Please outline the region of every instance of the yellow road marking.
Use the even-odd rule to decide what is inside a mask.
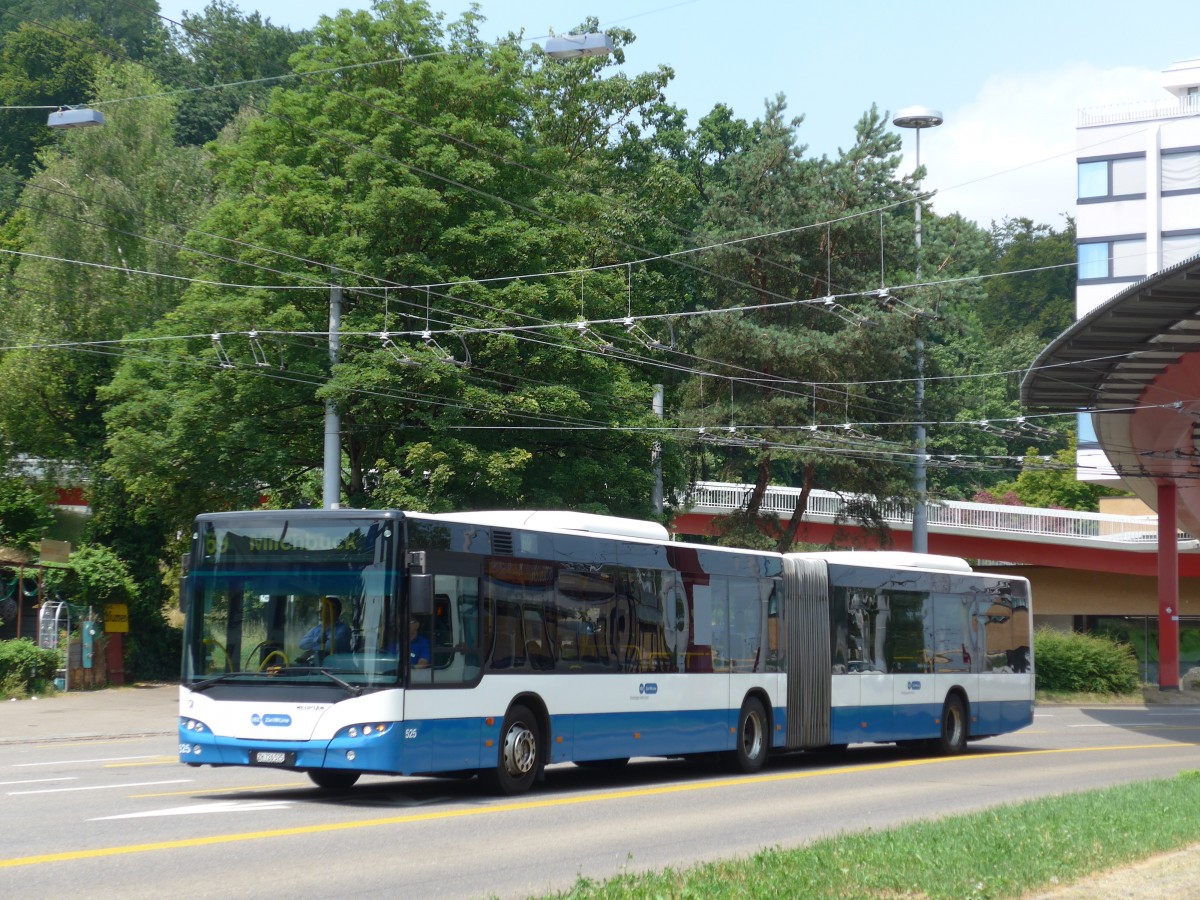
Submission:
[[[167,765],[174,764],[178,764],[178,756],[161,756],[148,761],[120,763],[113,763],[105,764],[102,768],[117,768]]]
[[[684,783],[575,796],[528,800],[493,806],[428,811],[397,816],[202,837],[83,850],[67,851],[0,860],[0,869],[60,862],[111,857],[141,853],[306,835],[329,833],[367,828],[549,808],[564,807],[597,802],[673,794],[757,784],[764,784],[835,775],[846,775],[935,764],[956,763],[1004,758],[1077,753],[1147,750],[1200,746],[1186,743],[1159,743],[1155,744],[976,753],[959,756],[907,760],[801,772],[784,772],[765,775],[751,775],[714,781]]]

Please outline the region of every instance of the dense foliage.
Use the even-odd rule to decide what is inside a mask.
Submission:
[[[28,639],[0,641],[0,700],[23,696],[29,693],[41,693],[49,688],[61,663],[58,651],[40,648]]]
[[[45,495],[33,487],[23,477],[0,478],[0,546],[21,550],[34,549],[53,520]]]
[[[526,41],[481,42],[479,9],[448,21],[421,2],[388,1],[322,18],[311,32],[290,32],[221,0],[167,28],[148,6],[87,0],[19,0],[0,16],[0,104],[91,102],[105,109],[105,127],[54,135],[29,115],[0,131],[0,380],[0,464],[21,454],[85,471],[94,514],[87,539],[114,552],[130,573],[134,674],[165,667],[176,637],[162,615],[190,519],[203,509],[320,504],[326,402],[341,414],[341,502],[406,508],[557,507],[652,517],[652,454],[661,447],[669,516],[694,478],[729,478],[758,486],[725,541],[759,533],[758,499],[769,482],[855,493],[854,516],[886,537],[880,505],[909,503],[918,341],[924,344],[932,495],[964,498],[1014,477],[1028,448],[1049,456],[1066,445],[1059,432],[979,426],[1017,416],[1016,375],[1070,314],[1073,231],[1015,218],[986,230],[956,215],[939,216],[916,174],[898,172],[900,139],[874,106],[859,117],[852,145],[832,158],[807,154],[802,125],[779,95],[750,121],[719,105],[692,125],[668,97],[672,72],[665,65],[637,74],[620,69],[634,33],[612,28],[612,58],[554,61]],[[342,297],[341,344],[331,362],[328,314],[334,292]],[[785,548],[800,536],[799,519],[771,528],[770,544]],[[922,203],[925,240],[918,258],[913,239],[913,203]],[[665,422],[651,412],[656,384],[665,386]],[[981,282],[974,275],[1031,270]]]
[[[1015,480],[1000,482],[976,494],[975,501],[1022,505],[1043,508],[1056,508],[1098,512],[1101,497],[1116,496],[1121,493],[1098,483],[1079,480],[1074,472],[1076,445],[1073,436],[1067,446],[1050,457],[1039,455],[1032,447],[1027,453],[1020,473]]]
[[[1034,652],[1037,690],[1079,693],[1126,694],[1137,690],[1140,684],[1137,658],[1132,647],[1115,641],[1107,636],[1068,632],[1047,628],[1038,628],[1034,636]]]

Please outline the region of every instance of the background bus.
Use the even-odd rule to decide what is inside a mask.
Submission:
[[[889,552],[781,554],[675,543],[658,524],[575,513],[511,512],[430,515],[389,511],[302,510],[217,513],[197,518],[184,594],[187,615],[181,690],[180,757],[185,764],[270,766],[305,771],[318,786],[346,789],[363,773],[422,774],[477,772],[493,790],[514,794],[530,788],[550,763],[617,766],[634,756],[720,755],[744,773],[759,770],[771,752],[871,742],[908,742],[957,754],[970,739],[1012,731],[1032,721],[1033,685],[1028,584],[1023,579],[980,574],[958,559]]]

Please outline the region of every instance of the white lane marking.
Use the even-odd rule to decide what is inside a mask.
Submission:
[[[193,779],[179,779],[177,780],[158,781],[135,783],[119,783],[113,784],[46,789],[25,791],[8,792],[9,796],[92,790],[119,789],[134,787],[186,783]]]
[[[184,815],[286,809],[290,807],[290,801],[224,801],[211,804],[205,804],[95,818],[88,821],[98,821]]]
[[[1158,722],[1129,722],[1123,723],[1116,722],[1112,723],[1093,723],[1069,724],[1067,728],[1127,728],[1164,727],[1168,723]]]
[[[78,776],[63,776],[58,777],[35,779],[29,779],[17,781],[0,782],[0,786],[6,786],[38,783],[63,781],[72,780],[77,780]]]
[[[47,761],[31,763],[14,764],[12,768],[78,764],[83,763],[103,763],[130,760],[159,759],[162,755],[142,755],[140,756],[132,756],[105,758],[85,759],[74,759]]]

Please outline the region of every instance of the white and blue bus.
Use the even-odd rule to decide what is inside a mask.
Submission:
[[[865,742],[898,742],[953,754],[973,740],[1030,725],[1033,711],[1030,594],[1024,578],[977,573],[957,558],[889,552],[770,553],[673,542],[658,524],[569,512],[408,513],[396,511],[298,510],[214,513],[197,517],[183,593],[186,622],[180,701],[180,760],[190,765],[267,766],[306,772],[318,786],[346,790],[363,774],[477,774],[492,789],[510,795],[528,790],[554,762],[616,767],[633,757],[719,756],[744,773],[758,771],[771,752],[826,748]]]

